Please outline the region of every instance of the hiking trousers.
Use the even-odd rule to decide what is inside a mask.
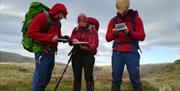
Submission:
[[[122,78],[124,69],[125,64],[126,65],[132,85],[133,89],[133,91],[141,91],[139,90],[135,90],[141,88],[140,76],[139,71],[140,66],[139,63],[140,65],[139,59],[140,61],[140,56],[138,52],[125,52],[113,51],[112,58],[112,79],[113,77],[112,86],[112,91],[120,91],[120,86],[122,82]]]
[[[81,87],[82,75],[82,69],[84,69],[85,78],[86,82],[86,91],[94,91],[94,87],[93,72],[94,64],[95,60],[94,55],[88,54],[76,54],[78,55],[74,55],[72,59],[72,65],[74,76],[73,91],[81,91]]]
[[[46,53],[36,53],[35,56],[35,70],[33,80],[32,87],[32,91],[45,91],[45,89],[49,82],[51,78],[53,68],[54,68],[55,55],[50,55]]]

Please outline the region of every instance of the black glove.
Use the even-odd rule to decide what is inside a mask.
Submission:
[[[63,41],[63,43],[67,43],[68,42],[69,38],[69,37],[70,36],[67,35],[63,36],[63,39],[66,39],[67,41]]]
[[[70,36],[66,35],[64,36],[63,37],[63,38],[68,40],[70,38],[68,37]]]

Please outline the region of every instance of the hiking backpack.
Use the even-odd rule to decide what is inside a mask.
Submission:
[[[32,2],[29,8],[29,10],[25,15],[25,20],[23,22],[23,26],[21,31],[23,35],[22,41],[21,42],[25,50],[29,51],[30,52],[36,53],[44,51],[44,46],[40,44],[36,43],[36,40],[31,39],[27,34],[29,26],[30,26],[31,22],[36,15],[43,12],[46,16],[48,23],[44,29],[40,31],[42,31],[42,33],[46,33],[49,29],[51,21],[49,16],[48,12],[50,9],[45,5],[39,2]]]
[[[139,45],[139,41],[138,40],[134,40],[132,44],[133,50],[131,51],[136,51],[136,49],[139,49],[141,53],[142,53],[142,52]],[[136,31],[135,18],[135,16],[130,16],[130,21],[134,30],[135,31]],[[118,21],[118,16],[115,16],[114,19],[114,25],[119,24],[117,23],[121,23],[119,22]],[[126,22],[125,21],[125,19],[123,17],[121,22]],[[114,47],[114,44],[113,45]]]

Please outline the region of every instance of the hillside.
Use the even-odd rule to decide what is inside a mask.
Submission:
[[[21,56],[21,55],[15,53],[5,52],[4,51],[0,51],[0,62],[11,62],[24,63],[32,63],[33,62],[33,58]]]

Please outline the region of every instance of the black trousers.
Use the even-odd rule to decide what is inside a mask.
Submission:
[[[90,54],[80,53],[82,54],[77,54],[73,56],[72,61],[72,65],[74,76],[73,91],[81,91],[81,87],[82,75],[82,69],[84,69],[85,78],[86,82],[86,91],[94,91],[94,87],[93,72],[94,64],[95,60],[94,55]]]

